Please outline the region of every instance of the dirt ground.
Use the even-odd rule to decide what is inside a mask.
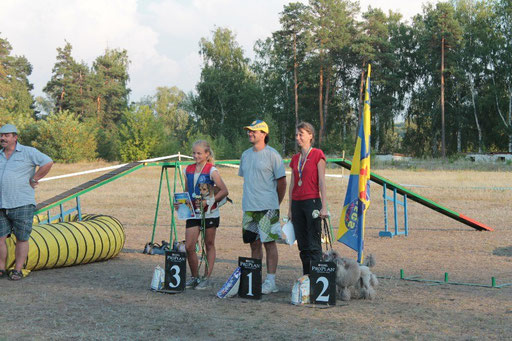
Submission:
[[[406,275],[442,281],[446,272],[452,282],[490,285],[494,276],[498,285],[512,283],[512,172],[372,170],[385,177],[406,186],[421,195],[494,228],[495,232],[480,232],[411,201],[408,202],[409,235],[383,239],[377,235],[384,227],[382,188],[372,183],[372,201],[367,217],[366,252],[376,255],[377,264],[372,270],[380,277],[375,300],[340,301],[332,308],[290,305],[291,286],[302,273],[296,246],[279,245],[279,266],[276,280],[281,292],[265,296],[259,302],[237,298],[219,299],[214,295],[235,268],[239,256],[250,256],[249,247],[241,242],[241,201],[242,181],[231,167],[220,169],[235,204],[223,206],[216,241],[218,258],[213,273],[214,287],[204,291],[189,290],[174,295],[151,292],[149,288],[154,267],[164,263],[164,257],[141,254],[145,243],[151,240],[160,173],[160,167],[146,167],[88,193],[81,197],[83,212],[112,215],[123,222],[127,237],[123,251],[114,260],[65,268],[36,271],[20,282],[0,279],[0,339],[164,339],[168,340],[311,339],[398,339],[503,340],[512,338],[512,286],[496,288],[399,280],[400,268]],[[346,179],[328,177],[328,198],[331,209],[333,228],[337,227],[346,189]],[[41,183],[36,198],[41,201],[99,175],[93,174]],[[154,241],[169,240],[170,213],[168,199],[164,189]],[[72,165],[56,165],[49,176],[102,167],[107,164],[89,163]],[[334,248],[345,256],[356,257],[353,251],[336,241]],[[178,221],[178,239],[184,239],[184,222]],[[341,168],[329,168],[328,174],[341,174]],[[287,212],[287,201],[281,205],[283,215]]]

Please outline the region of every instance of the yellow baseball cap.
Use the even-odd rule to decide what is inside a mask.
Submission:
[[[258,130],[261,131],[266,132],[264,133],[269,134],[269,129],[267,123],[261,120],[254,120],[249,126],[245,126],[244,128],[245,130],[258,131]]]

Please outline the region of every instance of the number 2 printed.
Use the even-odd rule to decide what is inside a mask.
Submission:
[[[316,301],[325,302],[329,302],[329,295],[324,295],[324,294],[327,290],[329,286],[329,283],[326,277],[319,277],[316,282],[317,283],[321,282],[323,286],[321,292],[317,298]]]

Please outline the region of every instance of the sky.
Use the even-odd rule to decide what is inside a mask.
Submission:
[[[130,101],[137,101],[143,96],[154,95],[158,86],[176,86],[186,92],[194,91],[201,73],[201,60],[198,52],[200,38],[211,38],[213,30],[219,27],[228,28],[235,33],[237,42],[243,47],[246,57],[253,58],[253,46],[258,39],[264,39],[280,28],[279,14],[290,0],[82,0],[0,0],[0,37],[8,40],[13,48],[12,54],[26,57],[33,66],[33,72],[29,79],[34,86],[33,96],[44,95],[42,90],[51,77],[58,47],[63,47],[67,40],[73,47],[72,56],[78,61],[89,65],[108,48],[127,49],[131,63],[129,67],[130,81],[128,86],[131,90]],[[362,12],[370,6],[386,11],[390,9],[402,13],[405,20],[422,11],[422,4],[428,0],[359,0]]]

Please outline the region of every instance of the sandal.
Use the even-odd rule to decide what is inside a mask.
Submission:
[[[24,278],[22,271],[12,270],[9,274],[9,279],[15,281],[20,280]]]
[[[8,275],[6,274],[8,274],[6,270],[0,270],[0,278],[2,278],[6,276]]]

